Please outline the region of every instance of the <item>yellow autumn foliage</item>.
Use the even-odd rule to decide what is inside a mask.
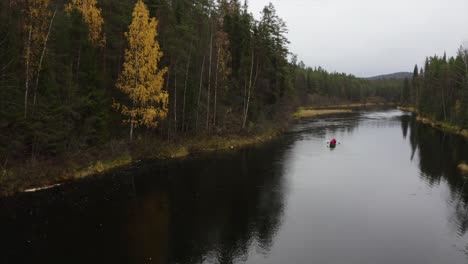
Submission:
[[[103,32],[103,28],[104,20],[101,14],[101,9],[97,7],[97,0],[72,0],[71,3],[65,6],[65,10],[69,13],[75,10],[79,12],[83,17],[84,22],[86,23],[89,29],[89,39],[93,45],[100,46],[104,46],[106,41],[105,36]]]
[[[133,19],[128,32],[125,33],[128,43],[128,47],[125,51],[125,61],[123,66],[123,70],[119,77],[116,87],[128,96],[131,102],[130,106],[114,102],[114,107],[127,117],[123,122],[132,124],[136,126],[155,127],[158,125],[158,120],[164,119],[167,115],[168,109],[168,93],[163,90],[164,76],[168,72],[168,68],[158,69],[158,64],[163,54],[160,50],[159,43],[156,41],[158,20],[149,17],[149,10],[143,2],[139,0],[136,4],[132,14]]]
[[[25,32],[31,32],[30,47],[30,53],[27,59],[30,61],[31,68],[30,72],[31,76],[37,74],[38,68],[36,64],[39,62],[40,53],[41,53],[47,33],[48,27],[49,19],[51,15],[50,6],[50,0],[30,0],[27,2],[26,15]]]

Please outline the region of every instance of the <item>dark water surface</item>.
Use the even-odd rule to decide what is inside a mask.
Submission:
[[[447,264],[468,263],[468,185],[455,167],[462,160],[468,160],[468,144],[463,138],[443,133],[414,122],[412,117],[399,110],[367,112],[304,122],[295,126],[280,139],[267,145],[231,153],[214,153],[194,159],[164,162],[139,163],[128,169],[43,191],[0,199],[0,263],[279,263],[353,263],[357,264],[436,263]],[[334,149],[327,148],[326,141],[335,136],[341,143]]]

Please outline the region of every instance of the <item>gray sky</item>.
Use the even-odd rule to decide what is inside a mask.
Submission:
[[[249,0],[250,10],[256,18],[260,18],[260,12],[265,5],[271,2],[275,5],[279,16],[285,20],[289,29],[288,37],[291,42],[290,49],[295,54],[309,66],[321,66],[330,71],[334,71],[350,73],[360,77],[364,77],[401,71],[412,71],[415,63],[422,64],[426,56],[437,54],[442,55],[445,50],[449,56],[455,55],[459,46],[468,41],[468,0]]]

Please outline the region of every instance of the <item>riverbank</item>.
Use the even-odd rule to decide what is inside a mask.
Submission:
[[[125,140],[116,141],[79,153],[58,158],[37,160],[9,168],[0,169],[0,196],[7,196],[17,193],[34,191],[56,186],[68,182],[100,174],[129,165],[140,160],[159,160],[183,158],[201,153],[208,152],[234,150],[270,141],[282,133],[282,128],[270,128],[261,132],[240,134],[222,135],[206,135],[191,137],[183,137],[170,141],[148,137],[129,142]]]
[[[417,118],[416,116],[416,120],[424,124],[430,125],[432,127],[443,131],[460,135],[468,138],[468,130],[460,127],[456,125],[451,124],[447,122],[435,121],[431,119],[432,118],[418,116]]]
[[[317,117],[325,115],[337,114],[344,113],[352,113],[352,109],[308,109],[302,108],[293,114],[293,118],[295,119],[299,119]]]
[[[430,126],[441,131],[459,135],[468,138],[468,130],[460,127],[456,125],[451,124],[447,122],[436,121],[430,118],[421,116],[419,112],[416,108],[407,106],[405,107],[399,106],[398,109],[403,111],[410,112],[416,114],[416,121]],[[464,174],[464,175],[468,175],[468,163],[462,162],[457,166],[458,170]]]
[[[353,103],[351,104],[328,105],[316,106],[304,107],[300,107],[293,115],[293,119],[301,119],[317,117],[336,114],[351,113],[356,110],[368,108],[385,107],[389,107],[389,106],[393,107],[396,105],[389,103]]]
[[[418,112],[416,108],[408,106],[397,106],[397,110],[398,109],[402,111],[411,112],[417,114],[418,114]]]
[[[270,141],[280,135],[287,128],[287,124],[284,126],[280,126],[264,128],[260,131],[247,133],[214,135],[209,134],[192,137],[188,136],[180,137],[176,140],[167,141],[156,137],[143,137],[130,142],[126,140],[114,140],[106,144],[78,153],[70,154],[61,158],[41,159],[35,160],[7,168],[0,168],[0,196],[5,196],[17,193],[35,191],[50,188],[65,183],[108,172],[112,170],[124,167],[141,160],[153,160],[178,159],[193,156],[199,153],[219,151],[234,150]],[[354,110],[369,107],[379,107],[388,105],[369,103],[363,104],[331,105],[316,107],[302,107],[292,115],[292,119],[313,118],[328,115],[350,113]]]
[[[431,118],[421,115],[417,109],[413,107],[403,107],[399,106],[398,109],[404,111],[411,112],[416,114],[416,120],[421,123],[428,125],[436,129],[438,129],[442,131],[460,135],[465,137],[468,138],[468,129],[463,129],[462,127],[452,124],[448,122],[438,121],[436,121]]]

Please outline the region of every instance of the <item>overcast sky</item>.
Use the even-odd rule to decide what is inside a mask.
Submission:
[[[271,2],[275,5],[279,16],[285,20],[289,29],[290,50],[294,53],[309,66],[321,66],[330,71],[334,71],[350,73],[360,77],[365,77],[402,71],[412,71],[415,63],[422,64],[426,56],[437,54],[442,56],[444,51],[449,55],[455,55],[459,46],[468,43],[468,0],[249,0],[250,10],[256,18],[260,18],[260,12],[265,5]]]

